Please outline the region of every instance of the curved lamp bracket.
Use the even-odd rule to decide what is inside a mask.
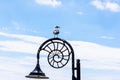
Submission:
[[[51,66],[58,69],[58,68],[62,68],[63,67],[67,64],[70,58],[71,53],[72,55],[72,61],[74,61],[74,52],[72,46],[66,41],[62,39],[58,38],[53,38],[46,40],[39,48],[37,54],[37,60],[39,64],[39,57],[40,59],[39,55],[40,57],[40,52],[43,50],[49,53],[47,57],[48,62],[50,65]],[[74,64],[73,65],[74,67]]]

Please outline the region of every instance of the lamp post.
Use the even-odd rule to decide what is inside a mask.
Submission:
[[[51,66],[54,68],[58,68],[56,69],[64,67],[68,62],[70,58],[70,54],[71,55],[72,61],[72,80],[81,80],[80,71],[80,59],[77,59],[76,64],[76,68],[75,65],[74,51],[72,47],[67,41],[60,38],[58,38],[59,30],[59,26],[56,26],[54,32],[53,30],[54,36],[54,38],[49,39],[42,43],[38,50],[37,55],[37,63],[35,68],[30,74],[25,77],[30,78],[34,78],[45,79],[49,79],[41,69],[40,66],[39,62],[40,56],[41,51],[46,51],[48,54],[47,58],[48,62],[50,65]],[[76,76],[75,74],[76,72]]]

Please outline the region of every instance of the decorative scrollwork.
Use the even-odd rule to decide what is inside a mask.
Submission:
[[[65,66],[68,62],[70,58],[70,54],[72,53],[71,50],[71,48],[68,42],[66,42],[66,41],[59,38],[53,38],[48,40],[42,45],[41,50],[47,51],[49,54],[48,55],[48,59],[47,57],[48,61],[48,62],[50,65],[51,66],[55,68],[61,68]]]

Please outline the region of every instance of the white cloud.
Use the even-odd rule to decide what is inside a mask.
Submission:
[[[99,0],[93,0],[92,2],[92,6],[93,5],[97,8],[101,10],[104,10],[105,7],[103,3]]]
[[[44,5],[48,6],[57,7],[61,5],[63,3],[61,1],[57,0],[35,0],[37,4],[38,3],[40,5]]]
[[[101,10],[108,10],[112,12],[120,12],[120,5],[118,3],[109,1],[109,0],[102,2],[104,1],[98,0],[93,0],[91,3],[92,5]]]
[[[37,50],[36,47],[37,49],[39,45],[27,42],[21,41],[11,41],[7,40],[9,41],[0,41],[0,47],[1,45],[0,50],[3,51],[7,51],[18,52],[31,53],[36,53]]]
[[[100,38],[104,39],[108,39],[111,40],[116,39],[114,37],[106,36],[101,36]]]
[[[106,68],[113,68],[117,65],[112,66],[114,67],[108,65],[112,64],[111,63],[111,62],[115,62],[115,63],[120,61],[120,57],[119,59],[120,54],[118,53],[120,53],[120,49],[118,48],[112,48],[100,45],[93,43],[88,42],[76,41],[71,41],[70,44],[71,42],[74,48],[76,57],[79,58],[83,59],[88,60],[88,64],[87,65],[89,65],[89,63],[93,64],[95,65],[91,67],[94,67],[99,62],[101,63],[101,66],[103,66],[103,67],[99,67],[100,68],[104,68],[104,66],[103,65],[104,62],[103,62],[99,60],[103,60],[107,62],[105,63],[110,63],[110,64],[106,64]],[[8,39],[11,37],[12,38],[14,39],[15,38],[19,40],[9,40],[0,41],[0,50],[5,51],[19,52],[30,53],[34,53],[36,54],[38,47],[39,49],[40,44],[44,42],[47,39],[40,37],[31,36],[25,35],[15,34],[11,34],[0,32],[0,35],[3,36],[9,37]],[[104,38],[106,38],[105,36]],[[98,68],[97,66],[96,68]]]
[[[11,34],[0,32],[0,35],[3,36],[8,37],[8,39],[19,39],[17,40],[8,40],[0,41],[0,47],[1,45],[0,50],[5,51],[12,51],[19,52],[32,53],[36,53],[40,43],[45,40],[47,40],[45,38],[32,36],[25,35],[15,34]]]
[[[77,12],[77,14],[81,15],[85,14],[81,11]]]
[[[120,57],[120,48],[113,48],[100,45],[94,43],[86,42],[82,42],[80,41],[76,42],[76,41],[74,42],[75,41],[71,42],[73,46],[75,53],[76,57],[81,59],[83,60],[82,65],[87,68],[97,69],[101,69],[105,70],[103,69],[107,70],[105,69],[114,70],[120,70],[120,64],[118,64],[120,60],[119,55]]]
[[[80,59],[81,59],[81,64],[82,69],[88,69],[105,70],[113,70],[120,71],[120,63],[119,65],[120,57],[120,48],[113,48],[100,45],[93,43],[81,41],[69,41],[71,45],[72,45],[75,52],[75,58]],[[13,58],[14,57],[0,57],[0,65],[1,63],[0,70],[3,72],[1,73],[0,74],[2,76],[1,79],[3,80],[7,80],[9,77],[9,80],[15,80],[16,78],[19,80],[30,80],[23,77],[26,75],[34,69],[36,62],[36,57],[25,57],[24,54],[21,58],[17,56]],[[20,54],[16,52],[23,52],[27,53],[35,53],[35,56],[37,51],[37,50],[40,45],[39,43],[41,43],[45,41],[46,40],[45,38],[37,37],[26,35],[15,34],[11,34],[0,32],[0,37],[3,36],[8,37],[8,39],[3,41],[0,40],[0,51],[10,51],[15,52],[17,53],[15,54]],[[44,71],[49,78],[50,76],[50,80],[63,80],[61,79],[70,80],[71,78],[71,60],[67,65],[68,67],[60,70],[56,70],[50,67],[50,66],[48,67],[49,63],[48,65],[46,58],[45,60],[45,57],[41,57],[41,66],[44,66],[40,68]],[[111,76],[110,78],[118,80],[120,79],[118,75],[118,77]],[[106,76],[107,77],[103,76],[105,79],[109,79],[107,74],[105,74]],[[97,80],[95,79],[84,79],[87,80]],[[94,78],[93,76],[88,76],[87,78],[93,77]],[[3,76],[5,75],[8,75],[8,77]],[[99,76],[95,77],[98,78],[99,78]],[[11,38],[12,40],[9,40]],[[14,40],[13,40],[14,38],[16,39]],[[103,77],[102,80],[104,80]],[[10,67],[5,67],[8,66]],[[46,66],[47,64],[47,68]],[[51,72],[52,70],[52,74]],[[88,71],[87,73],[89,73]],[[16,40],[17,39],[19,40]],[[66,74],[63,74],[64,73]],[[54,75],[56,76],[53,76]]]
[[[28,73],[31,69],[31,63],[32,63],[33,67],[35,62],[33,64],[33,60],[34,61],[36,60],[30,57],[24,57],[24,56],[20,58],[21,57],[15,56],[17,57],[0,57],[0,64],[1,64],[0,68],[1,74],[0,72],[1,78],[1,80],[17,80],[15,79],[19,80],[23,79],[21,80],[27,80],[29,79],[25,79],[25,75],[27,75],[27,71]],[[30,63],[30,64],[26,64],[29,63]]]
[[[0,31],[0,35],[3,36],[10,38],[15,38],[25,41],[31,42],[38,43],[42,41],[46,40],[46,38],[34,36],[25,35],[19,34],[12,34],[1,32]]]

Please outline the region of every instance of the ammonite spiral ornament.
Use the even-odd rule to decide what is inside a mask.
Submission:
[[[53,38],[51,39],[50,39],[44,42],[42,48],[41,46],[41,50],[47,51],[49,54],[48,55],[48,59],[47,57],[48,61],[48,62],[52,67],[57,68],[61,68],[65,66],[68,62],[70,58],[70,54],[72,53],[71,50],[71,46],[70,48],[69,43],[62,39],[58,38]]]

